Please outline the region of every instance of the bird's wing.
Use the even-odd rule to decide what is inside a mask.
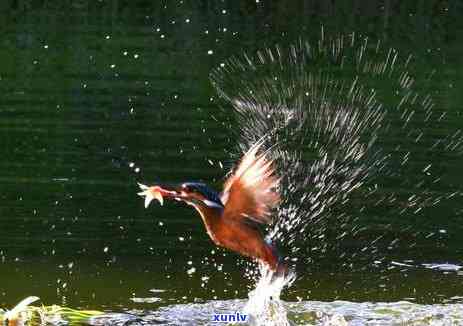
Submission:
[[[267,224],[271,222],[271,209],[275,207],[280,201],[280,197],[276,189],[279,184],[279,178],[275,175],[272,160],[268,159],[266,153],[258,154],[260,148],[263,143],[259,142],[247,151],[233,174],[226,180],[223,191],[221,195],[221,200],[224,205],[223,217],[227,219],[241,220],[245,221],[249,219],[258,223]]]

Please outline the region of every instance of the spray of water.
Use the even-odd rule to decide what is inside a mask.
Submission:
[[[249,321],[252,325],[279,325],[281,326],[290,325],[287,318],[286,310],[283,303],[280,299],[280,294],[283,288],[291,286],[296,276],[292,270],[287,276],[276,276],[263,265],[261,265],[260,270],[261,276],[258,281],[254,290],[249,293],[249,300],[244,308],[245,313],[250,316]]]
[[[436,108],[430,95],[421,93],[410,70],[412,56],[402,56],[394,49],[383,49],[380,42],[372,43],[367,38],[354,35],[326,37],[323,32],[317,42],[302,41],[285,48],[277,46],[260,51],[255,54],[232,58],[213,71],[211,79],[220,96],[232,105],[238,129],[239,153],[245,151],[258,140],[264,138],[266,147],[270,149],[282,178],[280,191],[284,200],[269,231],[269,237],[284,246],[294,262],[298,260],[310,261],[310,257],[319,256],[342,249],[342,240],[353,237],[363,231],[356,221],[359,217],[346,212],[356,211],[360,214],[381,204],[393,207],[394,214],[419,214],[423,208],[436,205],[443,200],[462,194],[458,191],[434,192],[441,179],[441,171],[423,158],[430,154],[450,156],[455,153],[462,153],[463,134],[459,130],[450,133],[438,124],[446,119],[444,112]],[[272,282],[263,275],[250,297],[247,309],[255,315],[263,311],[282,310],[278,300],[281,289],[293,279]],[[413,189],[412,193],[385,191],[391,183]],[[374,251],[374,242],[362,248]],[[393,143],[394,147],[386,147],[384,143]],[[354,205],[356,210],[348,209],[348,205]],[[417,175],[415,179],[403,175]]]

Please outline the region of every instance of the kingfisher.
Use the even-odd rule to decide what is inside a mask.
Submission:
[[[261,226],[272,223],[272,214],[280,202],[279,186],[280,178],[276,175],[273,160],[269,158],[268,152],[261,152],[262,140],[255,144],[244,154],[239,163],[226,180],[221,193],[216,192],[203,183],[197,182],[185,182],[174,186],[158,185],[147,186],[139,183],[141,191],[137,194],[145,198],[145,209],[155,198],[162,206],[165,198],[184,202],[197,210],[212,241],[218,246],[223,247],[253,259],[266,266],[277,275],[284,275],[287,271],[287,266],[277,251],[274,243],[265,239],[261,231]]]

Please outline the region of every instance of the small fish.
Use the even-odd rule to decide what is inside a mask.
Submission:
[[[154,198],[155,199],[158,200],[161,206],[163,205],[163,197],[162,190],[160,187],[156,186],[149,187],[143,184],[139,183],[138,184],[139,186],[142,191],[138,193],[139,196],[144,197],[146,197],[144,203],[146,209]]]

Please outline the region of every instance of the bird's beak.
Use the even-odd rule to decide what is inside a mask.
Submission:
[[[154,198],[155,199],[158,200],[161,206],[163,205],[164,200],[163,200],[165,196],[168,197],[174,197],[176,194],[176,192],[165,189],[159,186],[147,186],[140,183],[138,183],[139,186],[142,191],[138,193],[138,195],[145,198],[144,204],[146,209]]]

